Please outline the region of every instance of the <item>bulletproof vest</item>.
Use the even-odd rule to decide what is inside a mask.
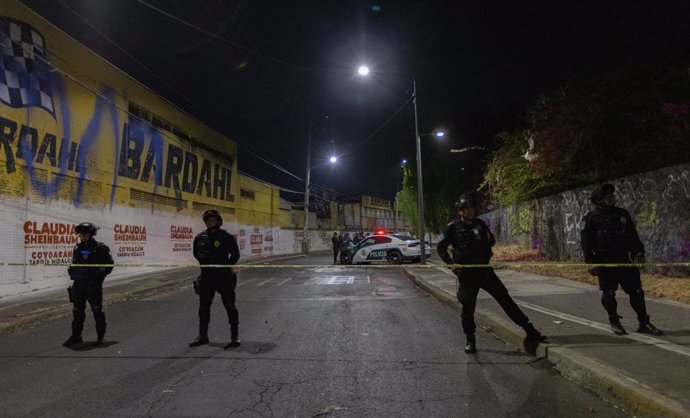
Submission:
[[[453,246],[454,262],[461,264],[487,264],[492,256],[490,234],[485,224],[479,222],[469,225],[460,220],[456,220],[453,225],[456,233],[456,238]]]
[[[595,232],[595,246],[597,254],[602,261],[615,262],[630,262],[630,244],[634,238],[633,229],[634,227],[622,211],[613,208],[609,210],[595,210],[590,220],[593,224],[593,228]]]
[[[202,232],[200,238],[197,242],[197,252],[204,257],[204,264],[230,264],[228,257],[228,253],[230,250],[228,243],[228,241],[233,238],[225,231],[220,229],[209,234],[207,231]]]
[[[212,232],[204,231],[199,234],[199,239],[194,242],[196,254],[201,256],[200,264],[202,265],[201,272],[203,277],[227,278],[229,274],[230,262],[228,255],[231,249],[230,242],[233,238],[229,233],[221,229]],[[228,265],[228,269],[224,268],[210,267],[204,268],[203,265]]]
[[[73,255],[72,264],[110,264],[112,260],[106,259],[105,254],[106,251],[101,243],[93,241],[94,242],[83,242],[76,245],[73,251]],[[70,277],[74,280],[100,279],[102,275],[99,267],[86,267],[70,266],[69,271]]]

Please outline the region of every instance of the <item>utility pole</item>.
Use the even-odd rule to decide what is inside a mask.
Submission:
[[[309,122],[308,145],[307,154],[306,175],[305,188],[304,211],[304,218],[303,233],[302,250],[305,255],[309,254],[310,247],[309,230],[308,226],[309,216],[310,171],[311,140],[311,121]]]
[[[420,243],[420,264],[426,264],[425,234],[424,225],[424,213],[422,169],[421,144],[418,126],[417,105],[416,82],[413,78],[412,82],[413,84],[413,95],[414,115],[416,140],[417,174],[418,198],[418,227]]]

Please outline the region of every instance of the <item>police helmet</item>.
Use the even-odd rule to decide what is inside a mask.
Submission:
[[[219,222],[219,226],[223,225],[223,220],[219,212],[215,210],[209,210],[205,211],[202,217],[202,218],[205,222],[208,218],[213,217],[217,218]]]
[[[596,189],[592,193],[590,199],[593,203],[597,203],[599,201],[604,197],[608,195],[613,195],[615,192],[615,187],[611,184],[607,183]]]
[[[89,233],[93,236],[95,236],[99,228],[97,227],[92,223],[88,222],[84,222],[82,223],[81,223],[75,227],[75,232],[78,234],[85,233]]]
[[[455,208],[457,209],[461,209],[467,207],[475,207],[474,201],[468,196],[461,196],[455,203]]]

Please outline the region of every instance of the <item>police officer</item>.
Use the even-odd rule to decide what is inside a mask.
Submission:
[[[528,317],[523,313],[510,296],[506,288],[491,267],[455,267],[452,271],[456,274],[458,281],[458,290],[457,297],[462,306],[461,314],[463,331],[466,335],[467,341],[465,348],[465,353],[476,353],[476,347],[474,314],[479,290],[484,289],[495,299],[512,320],[526,331],[526,341],[539,342],[547,339],[529,321]],[[476,218],[476,211],[474,203],[469,197],[464,196],[456,200],[455,207],[460,218],[449,223],[444,231],[443,238],[437,245],[438,254],[446,264],[488,264],[492,255],[491,247],[495,244],[495,238],[485,223],[480,219]],[[453,257],[449,256],[447,251],[449,246],[453,246]]]
[[[223,222],[221,215],[216,210],[208,210],[202,215],[207,229],[196,236],[193,245],[193,254],[201,266],[201,273],[198,284],[198,291],[200,303],[199,312],[199,336],[188,345],[194,347],[209,343],[208,334],[208,327],[210,320],[210,310],[215,293],[219,293],[227,313],[231,329],[231,342],[225,346],[226,349],[240,346],[240,341],[238,337],[238,310],[235,304],[236,299],[235,290],[237,282],[237,274],[229,267],[203,267],[205,265],[235,265],[241,255],[234,237],[225,230],[220,228]]]
[[[334,265],[337,264],[337,257],[342,243],[339,237],[337,232],[334,232],[333,236],[332,237],[333,257],[334,261],[333,262]]]
[[[619,266],[603,267],[594,267],[589,269],[590,274],[597,276],[602,294],[601,302],[608,314],[612,332],[618,335],[628,334],[620,322],[615,294],[619,284],[629,296],[631,306],[636,313],[639,324],[638,332],[661,336],[663,332],[652,325],[647,314],[639,267],[632,266],[620,266],[620,264],[645,263],[645,251],[629,213],[624,209],[616,207],[615,188],[610,184],[606,184],[593,191],[590,198],[595,207],[581,221],[581,245],[586,263],[619,264]]]
[[[68,269],[68,274],[74,283],[68,289],[73,308],[72,334],[62,345],[67,347],[82,343],[82,332],[85,319],[86,302],[88,301],[94,316],[97,334],[97,345],[103,345],[106,328],[106,320],[102,305],[103,299],[103,290],[102,285],[105,278],[113,269],[113,259],[108,246],[94,239],[98,229],[93,223],[85,222],[76,226],[75,231],[79,236],[81,242],[75,246],[71,265]]]

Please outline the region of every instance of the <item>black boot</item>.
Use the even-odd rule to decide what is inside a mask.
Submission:
[[[236,324],[231,324],[231,342],[224,346],[224,349],[239,347],[241,343],[238,337],[238,325]]]
[[[533,342],[540,342],[544,341],[548,338],[547,337],[539,332],[530,322],[523,326],[524,331],[525,329],[526,335],[526,340]]]
[[[83,340],[81,336],[78,336],[72,335],[62,344],[63,346],[68,347],[83,343]]]
[[[476,339],[474,334],[468,334],[467,337],[467,341],[466,345],[464,349],[465,353],[471,354],[477,352],[476,343]]]
[[[643,333],[652,335],[656,336],[660,336],[663,335],[663,331],[660,330],[653,325],[649,322],[645,323],[640,323],[639,327],[637,330],[638,333]]]
[[[104,338],[104,334],[98,334],[96,344],[97,345],[102,346],[100,345],[105,345]]]
[[[200,335],[194,339],[189,345],[189,347],[196,347],[202,345],[208,344],[209,342],[207,335]]]
[[[617,335],[627,335],[627,333],[620,322],[620,318],[622,318],[621,316],[615,315],[617,316],[610,317],[609,320],[611,328],[612,331]]]

